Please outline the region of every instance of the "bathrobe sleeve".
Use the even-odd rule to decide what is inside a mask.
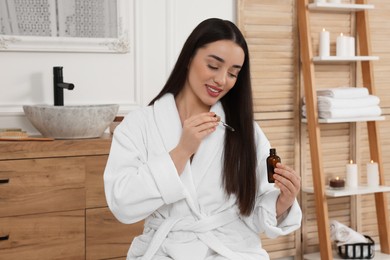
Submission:
[[[153,132],[154,127],[150,115],[148,118],[148,109],[131,112],[115,130],[113,137],[111,148],[104,174],[104,185],[106,198],[109,208],[119,221],[126,223],[133,223],[142,220],[151,214],[157,209],[163,205],[173,203],[185,197],[185,191],[174,164],[168,152],[160,144],[151,140],[158,140],[159,137],[157,133]],[[147,146],[153,142],[153,147]]]
[[[280,193],[279,189],[275,188],[273,184],[268,183],[267,174],[266,159],[269,154],[270,144],[264,133],[256,123],[255,125],[256,143],[258,154],[258,167],[257,172],[259,184],[258,193],[255,209],[253,214],[244,221],[254,230],[259,233],[265,233],[270,238],[274,238],[281,235],[285,235],[299,228],[301,224],[302,216],[301,209],[296,199],[294,203],[287,213],[277,219],[276,214],[276,202]]]

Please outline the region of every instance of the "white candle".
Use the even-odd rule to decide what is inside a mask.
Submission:
[[[319,56],[330,56],[330,33],[324,29],[320,32],[319,50]]]
[[[346,165],[346,186],[350,188],[357,188],[358,186],[358,169],[357,164],[354,164],[352,159],[349,164]]]
[[[353,37],[348,37],[348,53],[349,51],[348,55],[352,57],[356,56],[355,55],[355,38]]]
[[[367,163],[367,185],[370,187],[375,187],[379,186],[379,175],[378,164],[374,162],[372,159],[370,163]]]
[[[341,33],[340,36],[337,37],[336,42],[336,56],[343,57],[348,56],[348,38]]]

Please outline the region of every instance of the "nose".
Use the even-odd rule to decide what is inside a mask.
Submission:
[[[224,85],[226,82],[227,74],[227,70],[226,72],[221,70],[221,71],[218,72],[214,77],[214,82],[219,85]]]

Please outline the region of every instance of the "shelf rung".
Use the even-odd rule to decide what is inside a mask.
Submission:
[[[385,117],[383,116],[379,116],[377,117],[364,117],[346,118],[331,118],[327,119],[319,118],[318,121],[320,123],[343,123],[358,122],[377,121],[381,121],[385,120]],[[302,118],[302,120],[300,120],[304,123],[307,123],[307,118]]]
[[[303,257],[304,260],[320,260],[321,258],[319,251],[318,253],[315,253],[305,254]],[[375,255],[374,259],[377,260],[388,260],[390,259],[390,255],[388,254],[381,253],[380,251],[375,251]],[[334,252],[333,259],[335,260],[339,260],[344,259],[340,257]]]
[[[368,4],[345,4],[325,3],[310,3],[308,6],[309,10],[318,11],[329,11],[342,12],[361,11],[365,10],[374,9],[374,5]]]
[[[367,61],[374,61],[379,60],[379,57],[377,56],[353,56],[349,57],[331,56],[317,56],[313,57],[313,62],[318,63],[338,62],[348,62]]]
[[[350,188],[346,187],[343,189],[333,189],[327,186],[325,190],[325,194],[329,197],[340,197],[347,196],[360,195],[377,193],[382,192],[390,192],[390,186],[380,186],[376,187],[360,186],[356,188]],[[307,193],[314,193],[314,188],[312,187],[303,187],[302,190],[303,191]]]

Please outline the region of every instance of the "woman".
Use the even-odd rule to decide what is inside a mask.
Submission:
[[[164,88],[151,102],[148,107],[129,113],[115,131],[109,158],[104,175],[106,197],[110,210],[122,223],[132,223],[145,219],[145,226],[143,234],[135,238],[131,245],[127,259],[173,259],[180,260],[203,259],[269,259],[268,254],[262,249],[258,234],[264,232],[270,237],[287,234],[300,227],[301,211],[296,200],[300,187],[300,179],[292,169],[279,163],[274,174],[278,188],[268,183],[265,161],[271,145],[253,118],[248,47],[242,34],[232,22],[213,18],[201,22],[193,31],[185,43],[177,62]],[[226,122],[234,131],[225,127],[220,121]]]

